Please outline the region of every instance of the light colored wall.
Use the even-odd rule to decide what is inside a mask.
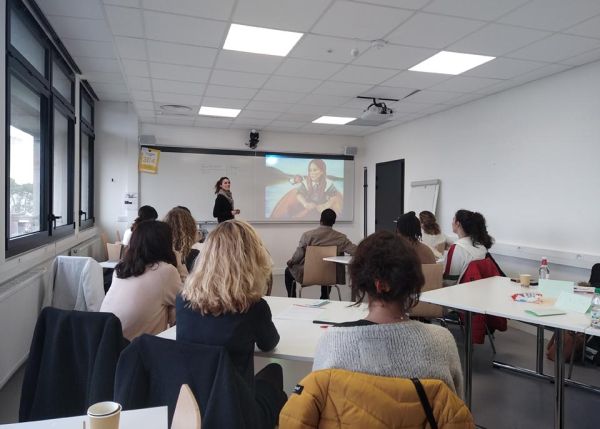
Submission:
[[[442,181],[438,207],[439,222],[446,233],[451,233],[450,225],[456,209],[465,208],[482,212],[486,217],[490,233],[495,237],[498,243],[530,246],[536,248],[587,254],[600,256],[600,198],[599,142],[600,128],[600,94],[599,89],[600,61],[565,72],[366,137],[365,148],[365,162],[369,167],[370,183],[374,183],[375,163],[395,159],[405,159],[406,174],[405,189],[408,201],[411,181],[438,178]],[[500,256],[509,272],[534,271],[540,262]],[[558,266],[550,261],[556,276],[581,280],[589,278],[589,270]],[[374,231],[374,192],[369,197],[369,230]]]
[[[295,152],[326,154],[343,154],[345,146],[359,146],[359,153],[355,159],[355,202],[354,221],[350,223],[342,223],[336,224],[336,229],[348,235],[350,239],[356,242],[362,237],[362,210],[363,206],[362,189],[362,138],[356,137],[299,134],[266,132],[260,132],[260,141],[258,149],[266,151]],[[147,124],[141,124],[141,134],[155,135],[158,145],[213,148],[239,150],[248,149],[244,144],[248,141],[249,130],[230,130]],[[303,232],[316,226],[308,224],[255,224],[256,228],[265,242],[275,261],[275,273],[282,273],[286,262],[294,251]],[[211,207],[214,203],[214,195],[199,196],[190,194],[190,198],[204,198]],[[235,183],[233,183],[233,191],[235,196]],[[186,205],[185,201],[181,201],[181,205]],[[261,194],[256,198],[264,198]]]

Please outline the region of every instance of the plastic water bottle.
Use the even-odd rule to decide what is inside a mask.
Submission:
[[[591,311],[591,326],[594,328],[600,329],[600,288],[595,288],[595,292],[594,296],[592,300]]]
[[[547,258],[543,257],[541,261],[541,264],[538,271],[540,280],[544,279],[548,279],[550,278],[550,274],[548,266]]]

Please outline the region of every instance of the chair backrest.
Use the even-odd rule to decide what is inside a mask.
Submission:
[[[106,243],[108,259],[110,261],[119,261],[121,258],[122,253],[123,249],[123,245],[119,243]]]
[[[422,292],[438,289],[442,287],[444,266],[441,264],[422,264],[422,271],[425,279],[425,283],[422,289]],[[411,317],[436,318],[443,316],[443,307],[438,305],[431,304],[420,301],[418,305],[409,311]]]
[[[56,259],[53,265],[50,278],[51,288],[48,292],[49,296],[45,299],[45,303],[59,309],[66,310],[93,311],[99,311],[103,300],[105,296],[103,273],[102,268],[97,261],[89,257],[64,256],[60,255]]]
[[[191,389],[188,384],[183,384],[180,390],[171,426],[171,429],[201,429],[201,414],[197,402]]]
[[[502,275],[497,266],[492,259],[486,257],[485,259],[472,261],[470,262],[462,276],[459,281],[459,283],[465,283],[496,276]]]
[[[325,261],[322,258],[336,256],[337,252],[337,246],[307,246],[305,254],[304,270],[302,286],[318,285],[327,286],[336,284],[336,263]]]

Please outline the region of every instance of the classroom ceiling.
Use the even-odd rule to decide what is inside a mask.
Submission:
[[[349,135],[366,135],[587,63],[600,59],[600,1],[592,0],[180,0],[37,0],[40,6],[101,100],[132,101],[142,122],[207,127],[252,129],[306,133]],[[286,58],[222,50],[230,23],[234,23],[300,32],[305,34]],[[322,115],[359,117],[369,102],[355,97],[368,96],[400,99],[417,89],[421,91],[397,103],[388,103],[396,112],[395,120],[376,127],[312,124],[313,120]],[[493,60],[458,76],[413,72],[407,69],[441,50],[496,56]],[[243,109],[236,119],[209,118],[197,115],[200,105]],[[191,113],[182,116],[162,111],[160,105],[177,104],[191,107]],[[371,42],[384,39],[383,45]]]

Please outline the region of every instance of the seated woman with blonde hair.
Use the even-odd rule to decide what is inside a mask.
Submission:
[[[253,228],[246,221],[230,220],[221,223],[211,232],[205,244],[203,254],[186,280],[182,293],[177,299],[177,341],[225,347],[235,368],[250,387],[254,389],[261,423],[255,427],[274,427],[279,413],[287,398],[283,390],[283,376],[281,366],[271,363],[254,376],[254,352],[255,346],[264,351],[272,350],[278,344],[280,337],[273,323],[269,306],[263,298],[266,291],[266,283],[271,273],[271,259],[263,243]]]
[[[177,258],[178,268],[182,281],[184,281],[192,267],[196,256],[198,255],[198,251],[192,248],[196,241],[197,233],[197,224],[190,211],[186,207],[178,206],[169,211],[163,220],[166,223],[171,227],[173,240],[172,246]]]

